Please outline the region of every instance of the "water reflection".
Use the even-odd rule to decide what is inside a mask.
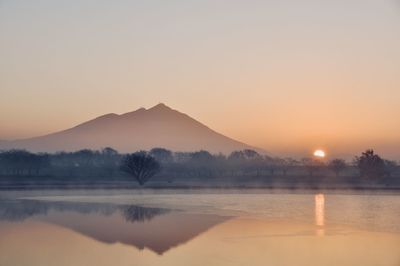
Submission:
[[[316,194],[315,197],[315,223],[318,228],[316,230],[317,235],[322,236],[325,234],[324,226],[325,224],[325,199],[324,194]]]
[[[168,266],[205,265],[237,266],[242,265],[291,265],[302,266],[317,265],[336,266],[339,261],[341,266],[364,265],[400,266],[400,237],[398,223],[400,216],[400,198],[396,196],[377,197],[354,195],[350,196],[330,195],[326,199],[324,194],[284,195],[192,195],[185,198],[174,195],[164,196],[157,202],[152,200],[158,196],[154,194],[142,201],[152,206],[172,206],[163,208],[147,208],[126,204],[122,202],[139,202],[130,198],[122,200],[98,203],[106,200],[103,196],[93,199],[93,203],[81,203],[65,202],[60,198],[53,198],[53,201],[0,201],[0,266],[87,265],[105,266],[112,265]],[[182,205],[161,205],[168,201],[168,196]],[[375,230],[378,222],[385,228],[395,230]],[[185,211],[172,210],[176,208],[182,208],[183,204],[190,205]],[[232,215],[237,212],[236,217],[220,217],[221,213]],[[325,203],[329,204],[329,212],[325,213]],[[236,210],[252,210],[252,213],[240,212]],[[84,201],[82,197],[73,199]],[[330,237],[318,237],[325,235]]]
[[[16,201],[5,201],[0,203],[0,220],[13,221],[23,221],[29,218],[41,216],[47,216],[52,212],[70,212],[84,214],[97,214],[103,216],[109,216],[118,213],[129,222],[144,222],[150,220],[156,216],[168,213],[171,210],[160,208],[147,208],[131,205],[120,205],[100,203],[61,202],[52,202],[29,200],[20,200]]]
[[[124,205],[97,203],[63,202],[52,202],[28,200],[6,202],[0,202],[0,230],[2,225],[1,221],[11,224],[23,224],[25,228],[29,228],[31,224],[38,222],[48,224],[52,224],[66,228],[100,242],[111,244],[120,243],[135,247],[140,250],[147,248],[158,254],[162,254],[172,248],[187,242],[208,229],[228,219],[228,218],[215,215],[201,215],[185,213],[162,208],[150,208],[131,205]]]

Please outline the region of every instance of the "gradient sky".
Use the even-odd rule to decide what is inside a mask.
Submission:
[[[34,136],[67,128],[81,122],[106,113],[123,113],[162,102],[195,118],[221,133],[280,155],[304,154],[317,147],[326,149],[329,156],[353,154],[370,147],[387,157],[400,159],[400,2],[396,0],[299,0],[265,1],[209,0],[83,1],[65,1],[43,0],[34,1],[0,0],[0,140]]]

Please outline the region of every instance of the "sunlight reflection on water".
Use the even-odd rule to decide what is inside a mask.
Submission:
[[[242,194],[235,193],[183,194],[149,193],[135,194],[135,190],[127,193],[113,191],[115,194],[77,195],[71,192],[28,200],[11,199],[0,201],[0,266],[87,265],[149,265],[153,266],[202,265],[331,265],[374,265],[399,266],[400,259],[398,222],[400,217],[400,197],[393,195],[333,195],[328,193],[288,194]]]
[[[316,195],[315,196],[315,223],[317,227],[316,232],[317,235],[320,236],[324,236],[325,232],[324,228],[325,220],[325,199],[324,194],[318,194]]]

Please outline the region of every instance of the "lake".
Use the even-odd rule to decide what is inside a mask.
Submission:
[[[250,190],[96,190],[88,191],[80,190],[50,191],[0,191],[0,266],[89,265],[270,265],[380,265],[400,266],[400,193],[394,192],[304,191]]]

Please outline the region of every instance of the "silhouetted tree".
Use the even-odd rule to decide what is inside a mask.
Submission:
[[[14,176],[40,176],[44,177],[38,181],[47,180],[47,176],[62,177],[69,182],[74,180],[95,181],[109,181],[124,177],[122,171],[117,171],[119,167],[137,179],[141,186],[162,169],[160,179],[169,182],[183,181],[187,183],[200,181],[209,182],[208,177],[222,177],[218,181],[225,182],[224,177],[233,177],[231,182],[246,182],[245,180],[254,176],[262,176],[266,179],[253,179],[259,182],[265,182],[271,184],[277,180],[273,175],[281,175],[286,176],[288,172],[295,175],[306,172],[311,176],[325,167],[324,162],[315,158],[305,158],[301,163],[291,158],[275,158],[259,154],[251,149],[232,152],[227,158],[222,154],[212,154],[206,151],[188,152],[179,152],[173,153],[167,149],[155,148],[148,153],[144,152],[135,153],[133,158],[119,154],[116,150],[107,147],[101,150],[83,150],[75,152],[62,152],[51,154],[32,153],[24,150],[18,150],[0,151],[0,175],[6,178]],[[400,169],[394,161],[384,160],[371,151],[367,151],[354,161],[363,176],[394,176],[400,173]],[[327,166],[339,177],[347,164],[341,159],[334,159]],[[283,178],[281,182],[298,182],[291,176],[287,178]],[[385,182],[389,183],[396,180],[388,178]],[[315,178],[303,179],[313,181],[319,181]],[[153,167],[152,160],[156,162],[157,166]],[[25,178],[19,179],[25,182]]]
[[[107,148],[103,148],[101,151],[101,155],[110,157],[118,155],[118,152],[114,149],[110,147],[105,147]]]
[[[213,176],[213,173],[215,169],[216,162],[216,158],[211,154],[208,151],[202,150],[199,151],[191,153],[190,159],[187,163],[188,166],[196,176],[209,177]]]
[[[396,170],[398,166],[396,161],[386,160],[384,160],[385,170],[385,172],[386,176],[391,177],[392,175]]]
[[[85,168],[86,167],[90,167],[94,165],[95,163],[96,156],[98,153],[98,151],[94,151],[89,149],[83,149],[73,153],[72,156],[74,158],[76,167],[81,167]]]
[[[50,165],[49,160],[49,154],[36,154],[23,150],[10,150],[1,153],[0,156],[1,165],[0,166],[2,170],[0,172],[6,173],[10,175],[39,175],[41,170],[49,166]]]
[[[235,172],[238,173],[250,174],[254,173],[258,176],[263,168],[264,164],[263,158],[260,154],[253,150],[249,149],[238,151],[234,151],[228,156],[227,161],[230,166],[232,174]]]
[[[244,168],[245,172],[252,174],[256,173],[256,176],[259,176],[261,171],[262,170],[264,165],[263,158],[260,154],[253,150],[249,149],[242,150],[245,157]]]
[[[243,151],[234,151],[228,156],[228,160],[234,162],[244,161],[246,158],[246,157]]]
[[[289,170],[294,168],[300,164],[301,163],[297,160],[292,158],[284,158],[285,162],[282,172],[283,170],[283,174],[286,175]]]
[[[273,158],[269,156],[264,156],[264,163],[265,167],[269,172],[270,175],[273,176],[277,170],[278,168],[278,162],[277,158]]]
[[[262,159],[262,156],[260,154],[253,150],[249,149],[245,149],[244,151],[243,149],[243,153],[246,159],[249,160],[258,160]]]
[[[199,151],[191,153],[191,160],[196,161],[203,162],[207,163],[213,160],[214,159],[212,153],[211,155],[208,151],[202,150]]]
[[[160,171],[160,165],[154,158],[143,151],[134,153],[124,156],[121,163],[121,170],[133,176],[138,182],[142,186],[152,177]]]
[[[333,159],[328,163],[328,167],[335,173],[336,177],[338,177],[342,171],[346,168],[347,165],[345,161],[341,159]]]
[[[154,148],[150,150],[149,154],[154,157],[157,161],[163,164],[171,163],[173,160],[173,156],[171,151],[163,148]]]
[[[243,166],[245,161],[245,156],[243,152],[244,151],[234,151],[228,156],[227,161],[229,168],[230,174],[233,176],[238,174],[243,170]]]
[[[173,156],[175,161],[179,163],[183,163],[189,161],[191,157],[191,153],[187,152],[175,152]]]
[[[324,167],[324,163],[322,161],[312,158],[303,158],[302,160],[302,164],[305,168],[311,177],[312,176],[313,176],[315,172],[319,171],[320,170]]]
[[[289,169],[293,167],[297,164],[297,161],[291,158],[274,158],[274,163],[279,170],[281,171],[284,176],[286,176]]]
[[[118,166],[118,164],[120,160],[120,156],[116,150],[110,147],[105,147],[107,148],[102,149],[95,161],[99,168],[101,168],[104,173],[104,175],[108,177],[112,177]]]
[[[384,161],[379,155],[375,154],[373,150],[369,149],[362,153],[361,157],[356,157],[355,161],[357,166],[359,169],[361,176],[368,177],[381,177],[385,175],[385,165]]]

